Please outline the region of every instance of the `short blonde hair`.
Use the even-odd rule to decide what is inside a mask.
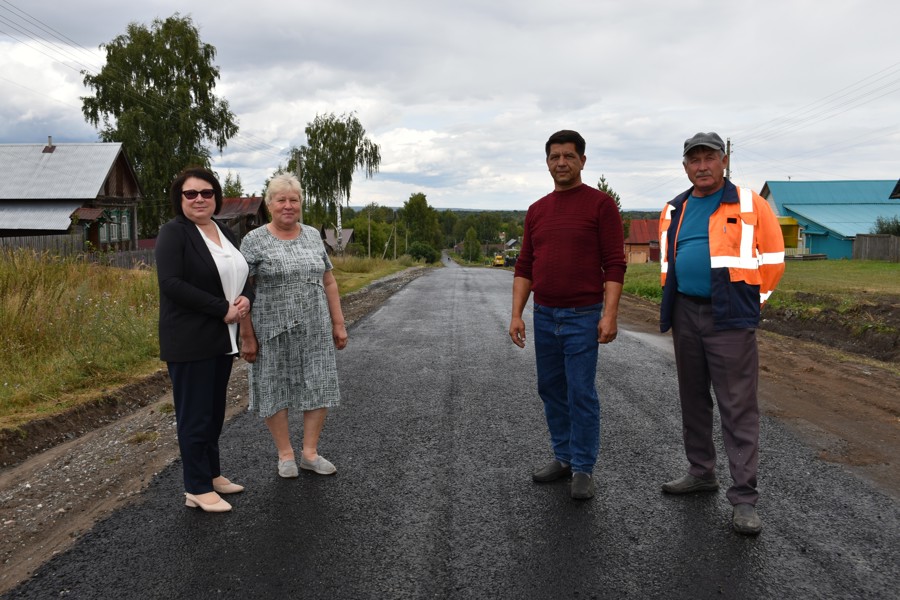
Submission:
[[[296,176],[290,173],[281,173],[276,175],[269,181],[265,194],[264,199],[267,206],[270,204],[272,199],[276,193],[287,191],[292,191],[297,193],[302,204],[303,200],[303,192],[299,181]]]

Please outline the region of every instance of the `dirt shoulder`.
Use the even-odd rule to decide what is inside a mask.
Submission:
[[[171,392],[163,370],[132,388],[109,393],[98,401],[98,414],[93,424],[87,414],[80,416],[75,439],[59,440],[77,429],[64,418],[35,430],[44,431],[49,441],[34,438],[16,447],[12,465],[0,470],[0,595],[16,585],[52,556],[66,549],[97,521],[138,496],[151,479],[178,456]],[[821,345],[761,331],[761,403],[765,413],[790,423],[819,451],[822,459],[847,465],[900,499],[900,365],[839,353]],[[346,319],[350,324],[379,307],[389,296],[428,270],[416,268],[392,276],[341,299]],[[623,299],[619,314],[623,326],[649,333],[658,332],[658,310],[655,304],[629,295]],[[247,408],[246,363],[237,362],[228,395],[228,418]],[[33,453],[51,443],[53,447]]]
[[[779,316],[767,313],[758,337],[760,354],[760,405],[764,414],[781,419],[801,434],[807,443],[818,450],[821,459],[848,466],[900,500],[900,361],[885,362],[837,348],[865,350],[859,342],[846,339],[849,333],[837,338],[829,332],[838,329],[837,325],[824,319],[789,328]],[[628,296],[623,298],[619,313],[621,321],[649,333],[658,333],[658,305],[640,298]],[[870,348],[882,355],[888,343],[881,339]],[[792,331],[797,337],[783,335],[775,331]],[[815,339],[835,345],[816,344],[809,339]],[[896,298],[885,299],[889,306],[897,302]]]

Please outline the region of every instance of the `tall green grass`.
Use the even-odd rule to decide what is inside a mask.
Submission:
[[[0,362],[0,424],[13,424],[50,412],[56,412],[78,402],[79,396],[88,390],[124,383],[137,371],[143,374],[159,367],[157,330],[158,294],[153,272],[102,267],[76,259],[34,254],[31,250],[0,253],[0,343],[4,349],[4,360]]]
[[[628,264],[624,282],[623,291],[635,295],[659,302],[661,301],[662,295],[660,280],[660,267],[659,263],[640,263],[638,264]]]
[[[105,390],[131,381],[163,367],[158,358],[158,290],[155,271],[126,270],[93,264],[74,258],[64,258],[28,251],[0,252],[0,344],[4,351],[0,363],[0,427],[7,427],[61,411],[99,396]],[[417,263],[407,256],[396,261],[336,256],[334,273],[342,294],[358,289],[377,279]]]
[[[424,262],[417,262],[408,255],[404,255],[395,260],[354,256],[331,257],[334,268],[334,273],[341,295],[346,294],[360,289],[373,281],[402,270],[417,264],[424,266]]]

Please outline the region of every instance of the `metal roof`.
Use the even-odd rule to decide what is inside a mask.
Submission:
[[[105,209],[101,208],[89,208],[81,207],[75,211],[74,216],[83,221],[94,221],[100,218],[103,214]]]
[[[241,197],[223,198],[222,206],[219,212],[215,215],[217,219],[229,219],[240,216],[257,214],[263,201],[263,197]]]
[[[53,152],[45,152],[46,144],[0,144],[0,200],[76,200],[96,199],[122,148],[121,143],[66,143],[53,146]]]
[[[773,199],[779,211],[784,204],[798,205],[803,204],[862,204],[891,202],[890,197],[897,180],[858,180],[854,181],[766,181],[761,196]]]
[[[870,233],[878,217],[890,218],[900,214],[900,201],[890,198],[897,182],[893,180],[852,180],[848,181],[767,181],[763,187],[761,195],[767,199],[780,216],[795,216],[808,233],[822,233],[831,232],[841,237],[852,238],[859,234]]]
[[[654,241],[658,241],[658,227],[659,221],[656,219],[634,219],[630,221],[629,236],[624,242],[630,244],[648,244]]]
[[[900,217],[900,202],[895,202],[875,204],[824,204],[820,205],[786,204],[782,207],[784,211],[792,213],[810,233],[816,232],[821,228],[829,230],[845,238],[852,238],[859,234],[866,234],[870,233],[878,217],[887,218]]]
[[[17,230],[37,230],[60,231],[68,230],[71,224],[71,214],[81,206],[81,201],[40,201],[20,201],[0,202],[0,229]]]
[[[325,228],[323,242],[331,248],[335,248],[337,245],[336,231],[332,228]],[[346,245],[351,238],[354,230],[353,228],[342,228],[342,244]],[[320,234],[323,232],[320,229]]]

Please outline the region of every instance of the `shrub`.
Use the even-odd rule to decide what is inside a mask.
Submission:
[[[408,253],[416,260],[424,260],[428,263],[436,263],[440,258],[440,253],[431,246],[421,242],[415,242],[410,245]]]

